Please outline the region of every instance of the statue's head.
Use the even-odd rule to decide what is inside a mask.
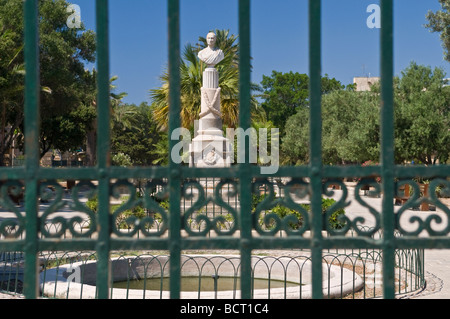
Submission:
[[[206,39],[208,46],[211,46],[209,47],[214,48],[216,43],[216,34],[213,32],[209,32],[207,35]]]

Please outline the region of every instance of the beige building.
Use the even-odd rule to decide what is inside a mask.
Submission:
[[[356,91],[370,91],[370,87],[374,84],[379,82],[380,81],[380,77],[354,77],[353,82],[355,85],[356,83]]]

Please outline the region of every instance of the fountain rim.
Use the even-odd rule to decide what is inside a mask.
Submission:
[[[53,296],[57,298],[81,299],[96,299],[96,286],[91,284],[68,281],[64,274],[71,274],[76,267],[84,267],[87,265],[97,264],[97,260],[89,260],[61,265],[48,269],[40,274],[40,287],[44,295]],[[334,265],[323,263],[323,269],[331,274],[323,278],[323,293],[326,298],[335,298],[358,290],[363,287],[364,283],[363,279],[357,274],[345,268]],[[120,288],[110,288],[111,299],[166,299],[170,298],[170,292],[157,290],[140,290]],[[270,289],[270,299],[276,299],[282,298],[293,299],[297,298],[308,299],[312,299],[312,284],[308,283],[301,286],[301,294],[299,287],[275,288]],[[180,299],[223,299],[240,298],[240,288],[235,291],[229,290],[228,291],[180,292]],[[240,255],[189,254],[183,254],[182,257],[193,258],[212,258],[225,260],[226,259],[235,258],[240,261]],[[163,257],[170,258],[170,255],[125,255],[123,256],[111,258],[111,263],[122,260],[126,260],[140,258],[150,258],[155,259]],[[253,291],[253,298],[258,299],[265,299],[269,298],[268,289],[258,289]],[[252,258],[263,259],[267,259],[272,258],[278,261],[298,259],[298,257],[292,257],[284,256],[280,257],[268,256],[261,256],[253,255]],[[266,277],[258,276],[255,272],[254,279],[269,279]],[[309,258],[302,261],[312,263]],[[286,280],[292,282],[292,280]]]

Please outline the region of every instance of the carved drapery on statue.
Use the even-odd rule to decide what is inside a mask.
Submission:
[[[208,65],[212,65],[213,66],[217,64],[221,61],[223,60],[224,56],[223,51],[219,49],[212,49],[208,47],[199,52],[198,56],[202,61]]]

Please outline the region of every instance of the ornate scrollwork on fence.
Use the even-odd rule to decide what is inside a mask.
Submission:
[[[232,235],[238,228],[238,220],[236,210],[226,201],[237,196],[237,184],[234,180],[228,179],[222,179],[216,183],[214,180],[188,180],[183,183],[182,192],[186,206],[189,202],[191,206],[185,209],[183,216],[183,226],[187,233],[192,236],[206,236],[210,230],[214,230],[216,234],[221,236]],[[203,187],[207,188],[210,184],[214,189],[211,197]]]
[[[96,231],[96,222],[95,213],[88,207],[80,201],[80,193],[81,189],[87,189],[87,194],[88,198],[92,197],[96,191],[96,186],[89,181],[82,181],[76,184],[72,189],[71,195],[72,201],[67,200],[63,200],[64,190],[60,183],[56,181],[46,181],[40,183],[39,190],[39,194],[41,203],[50,204],[43,210],[43,214],[39,217],[40,223],[40,232],[43,237],[52,238],[59,238],[65,236],[68,230],[72,237],[89,237]],[[66,215],[52,216],[61,211],[66,205],[71,211],[67,213],[75,215],[71,217]]]
[[[355,187],[355,194],[354,192],[355,199],[359,204],[368,209],[369,214],[373,216],[373,224],[369,230],[363,227],[366,221],[366,218],[362,216],[358,216],[354,218],[351,222],[351,228],[353,228],[359,236],[363,236],[370,237],[380,229],[381,225],[381,213],[363,199],[361,198],[360,191],[363,189],[369,189],[369,195],[378,197],[381,196],[382,189],[380,184],[373,178],[362,178]]]
[[[295,201],[307,198],[309,195],[309,185],[303,179],[293,179],[285,184],[271,182],[267,179],[258,179],[253,184],[254,203],[253,218],[253,228],[261,235],[273,236],[280,231],[285,231],[287,235],[294,236],[302,236],[310,227],[310,219],[307,209]],[[284,193],[282,197],[277,197],[274,188],[275,185]]]
[[[22,183],[18,181],[10,181],[2,182],[0,186],[0,207],[8,211],[13,213],[14,217],[10,218],[0,219],[0,235],[6,238],[17,238],[22,235],[24,229],[25,223],[25,216],[21,213],[13,199],[18,199],[23,198],[24,194],[24,187]]]
[[[437,178],[430,181],[429,184],[422,184],[422,186],[412,179],[401,180],[396,183],[396,198],[401,200],[402,205],[396,214],[396,228],[404,235],[418,236],[422,231],[426,231],[430,236],[444,236],[450,234],[450,208],[442,202],[440,196],[450,196],[450,181],[441,178]],[[433,206],[436,213],[428,214],[421,216],[417,214],[407,213],[408,210],[429,210],[429,206]],[[405,219],[401,220],[404,215],[409,223],[405,223]],[[427,209],[422,209],[423,205],[426,205]],[[409,191],[404,191],[407,186]],[[412,224],[416,227],[411,227]]]
[[[137,193],[136,186],[132,183],[125,180],[121,180],[114,183],[111,188],[111,194],[114,198],[118,199],[122,198],[119,189],[127,189],[127,194],[126,198],[120,205],[112,205],[112,232],[118,236],[127,237],[131,237],[135,235],[139,232],[147,237],[159,237],[167,231],[168,217],[167,210],[163,207],[168,195],[167,183],[161,180],[157,179],[150,181],[145,185],[143,195]]]
[[[323,183],[323,194],[326,196],[332,197],[335,193],[333,189],[329,186],[337,186],[342,190],[342,194],[340,198],[323,212],[323,223],[324,227],[330,235],[345,235],[349,231],[352,226],[355,227],[349,217],[344,214],[337,214],[336,221],[341,227],[332,227],[332,225],[329,221],[336,213],[350,205],[350,201],[346,201],[348,197],[348,191],[347,187],[341,179],[329,179]]]
[[[311,230],[310,184],[302,178],[282,179],[263,178],[254,180],[252,199],[252,227],[261,236],[273,236],[278,233],[289,236],[305,236],[305,232]],[[185,180],[182,185],[181,212],[182,228],[190,236],[206,236],[212,232],[222,236],[231,236],[239,229],[240,195],[237,190],[239,181],[234,179],[203,179]],[[141,186],[127,180],[120,180],[110,184],[110,196],[115,201],[110,203],[111,232],[117,236],[126,237],[138,236],[157,237],[167,232],[169,217],[169,190],[165,179],[151,179]],[[97,232],[97,206],[92,204],[92,198],[96,201],[97,187],[90,181],[79,181],[68,191],[57,180],[45,180],[38,184],[39,213],[38,220],[39,234],[44,238],[89,238]],[[382,200],[382,183],[374,177],[367,177],[359,180],[354,188],[340,179],[326,179],[322,185],[323,204],[322,208],[323,228],[329,235],[344,236],[353,231],[359,236],[369,237],[381,230],[381,212],[375,198]],[[425,184],[410,178],[396,181],[394,199],[402,205],[395,207],[395,228],[400,235],[417,236],[424,234],[431,236],[448,236],[450,232],[450,207],[445,197],[450,197],[450,180],[436,177]],[[19,238],[25,234],[25,208],[19,204],[25,195],[25,185],[19,180],[9,180],[0,184],[0,207],[4,214],[0,219],[0,238]],[[342,209],[346,211],[351,203],[350,214],[341,214]],[[360,214],[356,211],[358,207],[364,211]],[[331,221],[336,222],[339,227],[334,227]],[[91,199],[86,203],[85,198]]]

